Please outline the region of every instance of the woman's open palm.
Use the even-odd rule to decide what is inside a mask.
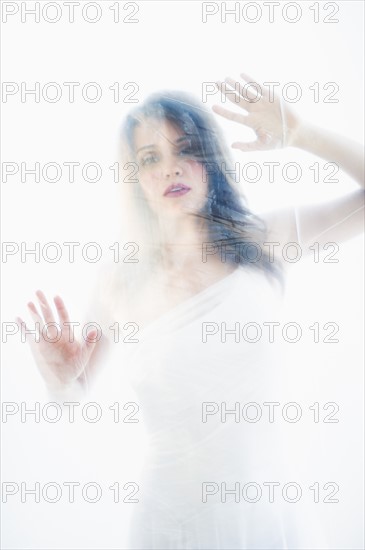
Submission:
[[[247,83],[238,82],[231,78],[227,77],[224,82],[215,83],[223,96],[245,112],[234,112],[216,104],[212,108],[214,112],[229,120],[235,121],[252,129],[256,135],[256,140],[251,142],[235,142],[232,147],[245,151],[251,151],[268,150],[285,147],[293,144],[293,139],[300,124],[300,120],[297,114],[282,101],[275,87],[270,95],[270,89],[265,89],[265,85],[259,84],[246,74],[241,72],[241,76]]]
[[[97,332],[96,330],[90,331],[85,341],[80,342],[75,339],[67,310],[62,299],[57,295],[54,300],[59,319],[55,320],[52,310],[43,292],[39,290],[36,293],[41,308],[42,316],[32,301],[27,304],[31,315],[36,324],[38,334],[37,338],[32,334],[26,334],[26,339],[29,343],[36,363],[46,383],[50,387],[66,386],[74,382],[83,372],[95,348]],[[29,330],[24,321],[19,316],[17,320],[20,325],[25,327]]]

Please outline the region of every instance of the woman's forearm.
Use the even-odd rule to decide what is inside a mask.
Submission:
[[[331,131],[309,124],[301,124],[292,140],[290,145],[304,150],[314,154],[324,159],[335,163],[345,172],[349,175],[364,189],[364,149],[362,145],[350,139],[346,138]]]

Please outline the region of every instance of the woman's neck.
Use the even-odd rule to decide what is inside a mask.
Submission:
[[[188,217],[170,219],[161,224],[160,228],[162,237],[161,244],[161,268],[169,272],[180,271],[178,272],[200,268],[203,262],[203,255],[205,243],[209,240],[208,231],[203,219]]]

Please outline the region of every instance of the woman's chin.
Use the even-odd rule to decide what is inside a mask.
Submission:
[[[159,211],[159,217],[166,219],[175,218],[178,216],[184,217],[186,216],[197,215],[201,208],[201,206],[191,202],[186,201],[182,202],[177,201],[172,204],[169,204]]]

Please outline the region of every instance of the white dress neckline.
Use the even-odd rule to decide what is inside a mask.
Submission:
[[[169,310],[155,318],[142,328],[139,329],[139,336],[147,334],[152,330],[153,330],[161,324],[168,322],[169,319],[189,308],[192,304],[196,305],[197,302],[208,297],[211,293],[216,291],[220,286],[224,286],[240,273],[247,270],[239,266],[232,271],[232,272],[198,292],[180,302],[175,306],[171,307]]]

